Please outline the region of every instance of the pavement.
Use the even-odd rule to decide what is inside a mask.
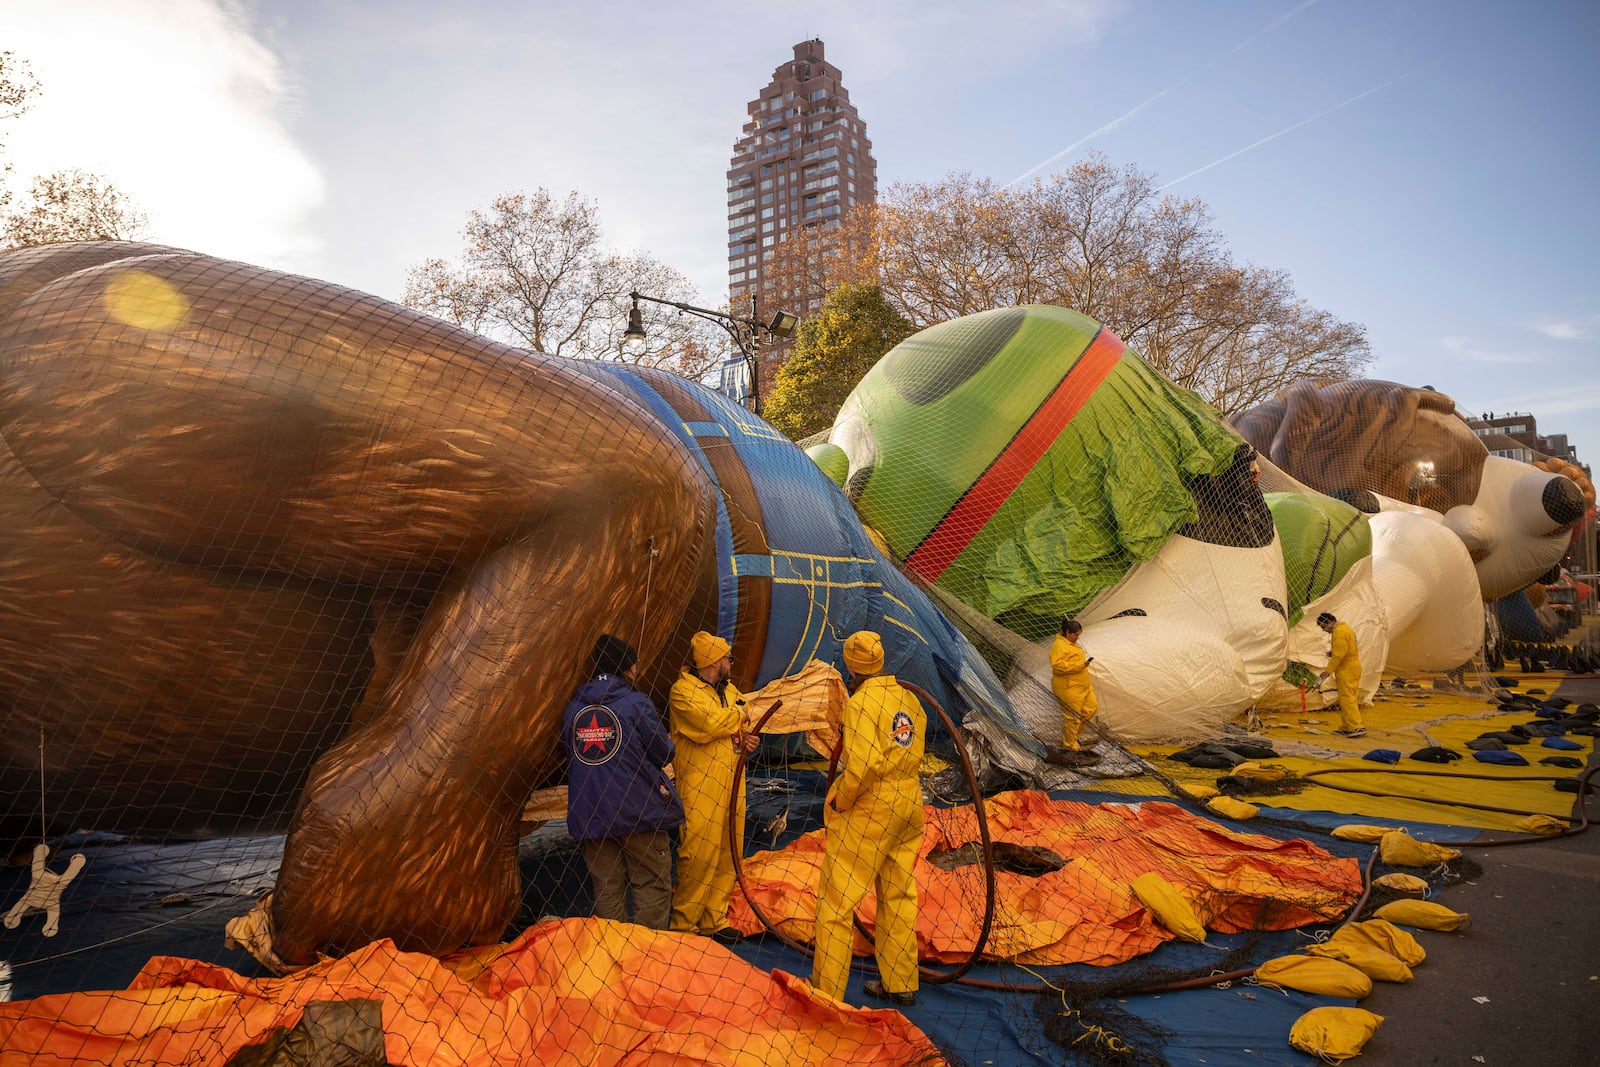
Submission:
[[[1465,847],[1462,852],[1484,869],[1480,878],[1444,889],[1435,899],[1456,911],[1470,913],[1471,923],[1459,932],[1416,932],[1429,956],[1408,984],[1379,983],[1360,1006],[1386,1019],[1359,1059],[1361,1067],[1407,1067],[1440,1064],[1571,1067],[1600,1064],[1600,1044],[1593,1024],[1600,1005],[1600,827],[1573,835],[1506,847]],[[1600,676],[1567,676],[1555,693],[1575,703],[1600,703]],[[1587,799],[1588,819],[1600,823],[1600,798]],[[1500,839],[1510,835],[1487,831],[1475,840]],[[1600,764],[1600,756],[1590,754],[1589,768]]]

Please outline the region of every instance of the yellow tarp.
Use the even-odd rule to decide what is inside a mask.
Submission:
[[[1261,738],[1281,751],[1286,745],[1310,744],[1342,753],[1336,757],[1280,756],[1259,762],[1304,776],[1308,771],[1345,767],[1367,771],[1416,771],[1422,774],[1366,773],[1330,777],[1332,782],[1362,790],[1398,793],[1402,798],[1374,797],[1328,787],[1313,779],[1301,793],[1248,798],[1254,803],[1306,811],[1322,811],[1515,832],[1524,817],[1416,799],[1424,797],[1564,817],[1572,810],[1573,794],[1557,791],[1549,781],[1516,781],[1521,776],[1574,776],[1578,771],[1538,764],[1545,755],[1565,755],[1588,761],[1596,739],[1576,734],[1568,739],[1582,743],[1583,749],[1559,752],[1540,746],[1540,737],[1514,749],[1530,762],[1528,766],[1497,766],[1476,761],[1464,742],[1487,732],[1535,720],[1530,711],[1503,713],[1483,696],[1428,689],[1383,691],[1372,707],[1365,708],[1366,738],[1346,739],[1331,733],[1339,724],[1337,709],[1312,709],[1303,719],[1299,712],[1261,713]],[[1181,785],[1211,785],[1228,771],[1196,768],[1165,758],[1186,745],[1136,746],[1132,750]],[[1155,796],[1168,795],[1164,784],[1147,776],[1106,780],[1091,788],[1109,792]],[[1464,758],[1446,765],[1411,760],[1409,754],[1432,744],[1459,751]],[[1403,759],[1390,767],[1360,757],[1378,747],[1399,750]],[[1561,676],[1541,676],[1544,687],[1553,692]],[[1458,774],[1486,775],[1482,778],[1452,777]]]
[[[683,1063],[749,1065],[944,1063],[933,1044],[899,1012],[853,1009],[811,990],[809,983],[779,971],[760,972],[708,939],[595,919],[570,919],[533,926],[512,943],[470,950],[442,959],[399,951],[387,940],[283,978],[247,979],[224,967],[172,957],[153,957],[126,991],[71,993],[0,1004],[0,1067],[56,1067],[67,1064],[134,1065],[224,1063],[239,1050],[297,1022],[308,1003],[369,998],[382,1002],[384,1055],[395,1066],[449,1064],[465,1067],[584,1067],[599,1064],[657,1067]]]

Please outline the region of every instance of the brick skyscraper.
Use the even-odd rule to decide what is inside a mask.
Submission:
[[[770,268],[777,246],[807,226],[825,230],[839,227],[841,215],[857,204],[876,201],[876,167],[866,129],[841,82],[841,71],[824,60],[824,41],[815,38],[793,46],[793,59],[777,67],[769,84],[746,106],[749,117],[735,146],[727,174],[729,217],[729,307],[742,315],[753,294],[763,317],[779,307],[804,316],[819,305],[822,294],[786,293]],[[772,371],[763,367],[764,380]]]

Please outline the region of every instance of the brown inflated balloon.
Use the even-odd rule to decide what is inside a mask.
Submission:
[[[1352,491],[1363,490],[1444,513],[1456,506],[1474,502],[1488,451],[1456,412],[1453,399],[1441,393],[1377,380],[1297,381],[1275,397],[1234,417],[1233,426],[1262,456],[1312,490],[1347,499]]]
[[[289,963],[391,936],[405,949],[438,952],[499,938],[520,900],[514,844],[523,800],[556,767],[560,713],[600,632],[629,634],[649,666],[704,622],[706,560],[713,489],[682,443],[638,405],[562,360],[508,348],[377,298],[321,282],[154,245],[54,245],[0,256],[0,713],[6,718],[0,784],[19,801],[7,813],[8,841],[39,830],[39,736],[44,735],[44,808],[54,833],[82,826],[129,832],[197,834],[280,827],[293,816],[273,905],[276,952]]]

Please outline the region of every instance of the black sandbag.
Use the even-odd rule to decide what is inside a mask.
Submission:
[[[1203,769],[1229,770],[1241,763],[1246,762],[1243,758],[1229,752],[1225,753],[1201,753],[1188,761],[1190,766]]]
[[[1528,738],[1509,731],[1490,731],[1479,735],[1479,739],[1493,739],[1501,741],[1506,745],[1524,745],[1528,744]]]
[[[1219,743],[1225,748],[1249,760],[1275,759],[1278,754],[1270,745],[1249,741],[1235,741],[1231,740]]]

